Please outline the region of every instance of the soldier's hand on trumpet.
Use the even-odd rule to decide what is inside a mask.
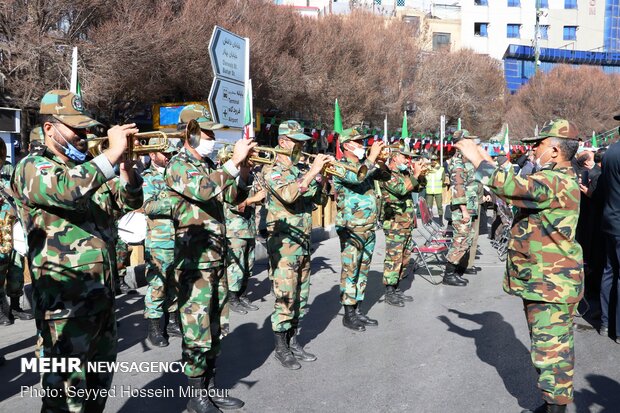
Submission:
[[[423,159],[419,159],[411,162],[411,164],[412,176],[417,179],[420,175],[422,171],[424,162]]]
[[[322,154],[317,154],[311,166],[309,173],[313,176],[315,176],[321,173],[327,165],[335,160],[333,156]]]
[[[117,164],[121,159],[128,145],[128,136],[138,133],[135,123],[114,126],[107,131],[108,138],[108,148],[103,151],[103,152],[112,165]]]
[[[244,163],[250,154],[257,145],[255,141],[247,139],[240,139],[235,143],[233,153],[231,160],[232,160],[236,167],[238,167]]]
[[[385,147],[385,143],[380,140],[376,140],[378,141],[374,141],[371,147],[369,152],[368,159],[371,163],[375,163],[378,159],[381,160],[386,160],[380,156],[382,151]]]

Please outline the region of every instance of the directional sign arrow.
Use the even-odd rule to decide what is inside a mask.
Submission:
[[[244,125],[244,85],[224,79],[215,78],[209,96],[209,104],[212,110],[212,114],[217,122],[229,127],[242,128]]]
[[[247,43],[246,39],[224,29],[216,25],[209,44],[209,52],[213,69],[214,76],[218,78],[225,78],[237,82],[244,83],[246,79],[246,63],[245,65]]]

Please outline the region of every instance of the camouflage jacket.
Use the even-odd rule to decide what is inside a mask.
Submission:
[[[580,193],[576,176],[569,162],[558,164],[551,164],[526,178],[516,175],[512,168],[505,170],[500,169],[484,161],[476,170],[476,178],[499,197],[518,209],[513,222],[508,248],[507,272],[504,281],[504,290],[510,294],[516,295],[528,300],[559,303],[578,303],[583,295],[583,266],[581,246],[575,241],[576,227],[579,215]]]
[[[320,204],[322,200],[322,188],[314,179],[305,192],[301,192],[299,184],[303,174],[296,165],[286,166],[279,163],[268,165],[263,168],[263,176],[267,187],[266,202],[267,213],[266,224],[271,237],[287,238],[288,242],[296,245],[300,248],[291,248],[291,255],[304,255],[309,254],[312,223],[312,212],[316,204]]]
[[[244,238],[254,239],[256,236],[255,209],[254,205],[247,206],[241,211],[238,206],[250,196],[252,182],[251,181],[246,184],[238,186],[237,195],[232,204],[226,203],[224,206],[224,210],[226,225],[226,238]]]
[[[233,202],[237,194],[237,186],[235,180],[239,172],[233,163],[229,160],[221,169],[217,169],[209,158],[196,159],[185,147],[169,161],[164,174],[164,181],[171,190],[171,210],[175,231],[175,263],[177,269],[206,269],[225,265],[226,234],[223,202]]]
[[[0,185],[1,185],[5,188],[10,191],[10,183],[12,175],[14,171],[14,167],[10,164],[5,162],[0,170]]]
[[[416,227],[415,213],[412,196],[412,192],[416,191],[418,184],[417,179],[412,176],[407,172],[395,171],[388,168],[383,168],[379,176],[384,213],[383,229],[392,229]],[[409,180],[413,185],[412,189],[408,191],[406,183]]]
[[[87,316],[112,308],[114,296],[111,271],[116,233],[113,216],[141,207],[143,201],[141,180],[136,188],[118,179],[110,180],[115,177],[114,170],[104,154],[82,164],[65,163],[39,143],[33,143],[30,154],[18,163],[13,177],[12,186],[19,214],[28,240],[28,262],[33,278],[33,296],[35,317],[39,319],[56,319]]]
[[[375,192],[375,181],[377,173],[380,170],[367,160],[363,163],[353,162],[344,157],[340,162],[357,167],[364,164],[368,169],[368,173],[366,177],[363,181],[359,181],[355,173],[338,167],[339,172],[344,173],[344,177],[340,178],[336,176],[333,177],[334,188],[336,195],[337,207],[336,226],[345,227],[355,230],[364,231],[372,230],[377,220],[378,209],[377,198]]]
[[[172,204],[169,190],[164,180],[163,174],[153,165],[143,172],[144,181],[143,185],[144,199],[143,209],[147,219],[147,235],[145,241],[145,248],[150,249],[154,248],[173,249],[175,232],[171,214],[172,212]]]
[[[449,172],[452,195],[451,206],[465,205],[470,215],[478,215],[478,210],[483,194],[483,187],[475,179],[475,171],[472,163],[463,158],[461,153],[458,150],[450,162]]]

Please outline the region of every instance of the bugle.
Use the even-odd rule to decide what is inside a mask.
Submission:
[[[325,165],[322,173],[331,175],[336,176],[340,178],[344,178],[347,170],[355,173],[358,181],[362,181],[366,178],[368,171],[367,166],[362,164],[358,167],[341,162],[335,161],[331,161]],[[306,153],[301,154],[308,160],[308,164],[312,163],[316,156],[312,154]],[[341,168],[345,169],[345,173],[337,169]]]
[[[388,158],[395,152],[397,152],[403,149],[403,146],[399,144],[394,144],[390,145],[387,145],[383,147],[378,157],[377,156],[377,160],[383,161],[387,161]],[[366,158],[370,155],[372,147],[369,147],[366,151]]]
[[[288,156],[293,164],[297,164],[299,162],[301,155],[301,147],[296,146],[291,150],[267,147],[255,146],[247,159],[247,160],[255,164],[275,164],[278,154]],[[222,164],[232,158],[234,143],[222,141],[215,141],[216,144],[224,145],[225,150],[218,158]]]

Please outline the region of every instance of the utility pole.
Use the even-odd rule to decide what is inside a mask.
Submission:
[[[535,28],[534,49],[535,73],[538,73],[540,64],[540,46],[539,42],[540,38],[540,17],[542,13],[540,9],[540,0],[536,0],[536,19]]]

